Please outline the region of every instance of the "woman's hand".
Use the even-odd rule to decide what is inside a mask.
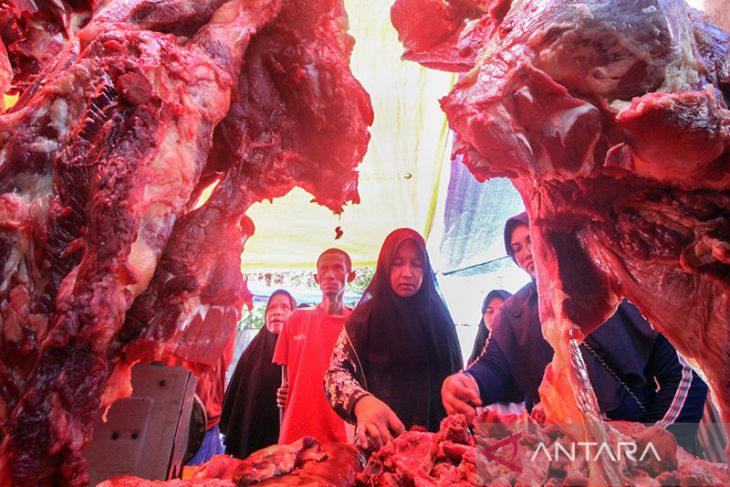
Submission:
[[[354,408],[354,412],[357,419],[356,436],[358,444],[364,449],[372,448],[376,450],[389,441],[393,436],[397,436],[405,431],[404,426],[395,413],[382,401],[371,395],[365,395],[357,401]]]
[[[281,383],[281,387],[277,389],[276,399],[277,405],[280,409],[285,409],[288,397],[288,380]]]
[[[476,407],[482,404],[479,394],[478,386],[474,378],[466,374],[459,372],[448,377],[444,380],[441,391],[442,401],[447,414],[465,414],[468,424],[473,424],[476,417]]]

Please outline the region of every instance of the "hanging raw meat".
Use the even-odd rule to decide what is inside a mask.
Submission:
[[[230,112],[216,130],[213,148],[200,187],[226,173],[204,206],[185,215],[177,224],[151,285],[133,304],[118,343],[123,345],[140,335],[126,350],[126,360],[149,360],[170,354],[201,367],[214,366],[237,323],[242,305],[246,298],[240,262],[245,238],[253,232],[253,227],[239,221],[251,203],[285,194],[298,185],[314,194],[317,201],[338,212],[347,201],[358,201],[355,165],[364,155],[369,137],[367,129],[373,117],[368,96],[348,69],[352,38],[335,26],[347,23],[341,5],[332,1],[290,0],[284,2],[278,18],[253,38],[248,50]],[[221,235],[226,228],[231,242],[221,245]],[[305,9],[308,16],[297,15]]]
[[[43,59],[29,75],[10,60],[16,79],[32,79],[32,83],[13,85],[22,97],[0,120],[0,392],[0,477],[18,485],[85,485],[86,479],[83,451],[92,436],[91,426],[111,373],[125,346],[139,338],[138,359],[173,353],[193,366],[203,365],[229,337],[247,293],[239,270],[242,245],[254,229],[243,213],[253,201],[281,195],[296,184],[311,190],[317,200],[336,210],[357,199],[355,167],[365,152],[372,113],[367,95],[350,73],[348,64],[352,40],[346,33],[346,18],[340,2],[319,2],[315,5],[274,0],[148,1],[99,2],[90,20],[69,31],[58,54]],[[202,189],[214,180],[221,180],[207,202],[194,209]],[[105,396],[110,400],[125,389],[117,377]],[[214,130],[225,117],[232,129],[214,138]],[[183,337],[178,347],[166,348],[169,339]],[[73,11],[68,3],[53,2],[60,11]],[[255,43],[257,55],[246,53]],[[42,59],[36,51],[28,59]]]
[[[551,420],[586,424],[591,435],[604,435],[595,422],[597,409],[575,344],[613,313],[622,295],[628,297],[686,358],[690,359],[703,373],[722,412],[723,423],[730,422],[730,169],[728,154],[730,114],[727,109],[729,36],[680,0],[498,0],[491,2],[398,0],[391,14],[409,53],[416,51],[432,65],[453,70],[456,54],[460,63],[474,61],[472,68],[440,102],[458,139],[456,150],[479,180],[497,176],[509,177],[522,196],[529,213],[544,335],[556,351],[540,392]],[[417,20],[442,12],[451,32],[438,38],[452,46],[445,64],[434,63],[433,55],[446,50],[442,42],[429,45],[428,26]],[[618,473],[607,468],[593,480],[619,482]],[[480,16],[464,15],[464,3],[482,11]],[[422,10],[419,16],[401,15],[405,8]],[[478,53],[472,54],[475,31],[478,35]]]
[[[230,1],[189,42],[179,43],[175,37],[151,31],[125,29],[125,22],[107,24],[83,39],[78,59],[46,81],[42,88],[4,117],[11,122],[4,124],[0,191],[11,214],[3,215],[3,333],[3,410],[0,476],[21,484],[45,485],[54,482],[82,485],[85,481],[82,449],[91,437],[91,424],[107,377],[106,352],[119,330],[131,301],[147,287],[177,216],[183,211],[207,158],[213,129],[227,112],[232,87],[249,37],[276,12],[266,1],[252,6]]]

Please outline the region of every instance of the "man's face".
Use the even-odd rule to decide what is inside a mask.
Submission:
[[[344,256],[338,253],[326,253],[320,257],[317,267],[317,272],[314,276],[315,281],[318,283],[323,295],[331,299],[335,298],[344,294],[346,284],[354,279],[354,274],[348,267]]]
[[[512,251],[518,266],[529,274],[533,279],[535,276],[535,267],[531,251],[531,243],[529,229],[527,225],[521,224],[514,228],[511,237],[510,243]]]

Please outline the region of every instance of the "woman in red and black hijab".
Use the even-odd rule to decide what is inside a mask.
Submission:
[[[348,422],[357,424],[357,432],[361,445],[378,447],[390,438],[413,426],[422,426],[431,431],[436,431],[446,414],[441,402],[440,391],[442,381],[450,374],[462,368],[462,358],[454,324],[444,303],[436,288],[436,283],[423,238],[414,230],[401,228],[388,235],[381,249],[375,274],[360,304],[351,315],[334,349],[329,369],[325,375],[325,392],[335,411]]]

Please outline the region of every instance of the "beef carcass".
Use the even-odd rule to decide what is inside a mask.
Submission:
[[[483,10],[480,49],[473,68],[440,103],[459,139],[456,149],[479,180],[497,176],[509,177],[521,194],[529,212],[544,335],[556,351],[540,393],[551,419],[593,423],[596,404],[587,386],[576,344],[614,311],[621,296],[627,296],[674,345],[703,372],[721,409],[724,423],[730,423],[730,174],[727,152],[730,121],[726,97],[728,86],[728,36],[681,0],[600,1],[594,0],[500,0],[472,3]],[[452,17],[455,43],[466,37],[473,22]],[[420,1],[424,10],[456,2]],[[621,482],[614,472],[604,472],[602,481]],[[410,31],[424,30],[424,25],[410,25]]]
[[[79,56],[59,63],[65,67],[44,81],[41,89],[23,100],[3,119],[0,176],[2,223],[0,266],[3,270],[0,305],[3,321],[3,350],[0,476],[19,484],[84,484],[86,480],[82,450],[91,438],[91,426],[108,373],[106,355],[134,298],[146,289],[177,218],[183,212],[207,158],[214,128],[228,111],[231,93],[249,38],[277,12],[272,2],[230,2],[221,6],[208,23],[188,41],[155,31],[130,29],[123,20],[102,26],[79,34]]]
[[[192,368],[210,367],[210,359],[229,337],[247,293],[240,271],[241,247],[254,228],[243,212],[255,201],[280,195],[299,184],[312,192],[318,201],[339,212],[346,201],[357,201],[355,169],[366,149],[372,114],[368,96],[348,69],[352,40],[345,32],[347,21],[340,2],[221,1],[192,2],[131,0],[99,3],[90,22],[41,71],[0,124],[0,303],[2,359],[0,363],[0,476],[21,484],[84,484],[85,478],[82,454],[106,384],[105,404],[129,390],[124,377],[131,363],[120,359],[124,350],[136,361],[174,354]],[[206,203],[195,209],[200,192],[216,179],[219,183]],[[212,132],[225,115],[226,124],[214,138]],[[253,34],[257,50],[248,53]]]
[[[144,332],[127,350],[128,360],[147,360],[167,354],[173,354],[186,361],[207,367],[214,364],[239,317],[243,295],[230,299],[244,289],[239,263],[245,238],[254,229],[244,225],[245,232],[229,230],[240,226],[241,215],[255,202],[285,194],[297,185],[313,193],[317,201],[338,212],[347,201],[357,201],[357,176],[355,165],[363,158],[369,138],[367,127],[372,123],[373,114],[368,95],[348,68],[353,39],[341,28],[348,21],[338,2],[288,0],[283,2],[279,16],[251,41],[229,114],[216,129],[213,148],[199,188],[225,175],[203,207],[184,216],[176,226],[157,273],[147,291],[132,306],[120,338],[121,343],[132,341],[144,327]],[[243,240],[221,244],[221,234],[229,228],[227,238]],[[140,355],[140,347],[148,351]]]

